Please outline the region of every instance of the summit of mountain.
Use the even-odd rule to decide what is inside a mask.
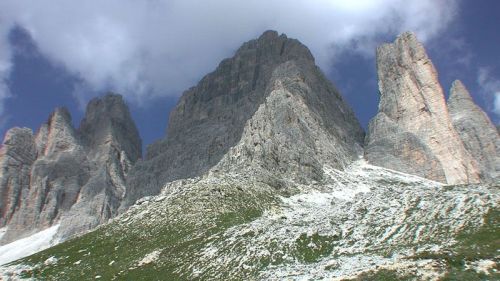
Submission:
[[[364,132],[350,107],[346,103],[338,91],[315,64],[314,58],[308,48],[298,41],[273,31],[266,31],[258,38],[244,43],[231,58],[224,59],[214,71],[208,74],[195,86],[183,93],[177,105],[170,114],[166,137],[148,148],[145,160],[138,163],[128,176],[128,188],[124,207],[128,206],[141,197],[158,194],[167,182],[201,175],[212,169],[222,171],[250,168],[261,169],[269,172],[270,177],[288,177],[300,182],[323,179],[322,166],[326,164],[341,169],[359,157],[363,143]]]

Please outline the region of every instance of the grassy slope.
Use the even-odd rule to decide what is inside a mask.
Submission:
[[[225,243],[223,232],[234,226],[249,222],[261,216],[265,211],[276,207],[279,200],[275,197],[278,191],[262,183],[248,183],[232,180],[225,184],[206,182],[185,185],[167,198],[154,199],[131,210],[111,223],[83,236],[66,242],[17,262],[31,266],[30,270],[25,270],[22,276],[45,280],[94,280],[97,275],[101,276],[101,280],[192,280],[196,275],[196,279],[227,280],[253,280],[258,278],[259,270],[264,269],[271,265],[284,265],[283,261],[266,257],[252,259],[256,266],[249,268],[238,266],[238,260],[227,261],[227,267],[233,269],[232,273],[202,262],[200,250],[210,243]],[[431,259],[444,261],[445,280],[499,280],[498,272],[488,276],[466,268],[464,264],[483,259],[498,260],[498,253],[500,232],[499,209],[492,209],[485,217],[485,223],[482,227],[465,229],[457,237],[457,244],[447,251],[435,253],[425,252],[409,258],[413,260]],[[290,254],[303,263],[313,263],[331,254],[339,237],[325,237],[317,234],[299,236]],[[405,272],[382,269],[377,271],[366,272],[358,276],[358,280],[415,280]],[[160,254],[155,262],[138,265],[145,256],[156,251]],[[238,253],[241,251],[236,243],[227,250]],[[48,265],[43,263],[51,257],[55,257],[58,262]]]
[[[232,226],[249,221],[261,215],[264,210],[271,207],[276,199],[271,195],[277,192],[267,188],[244,188],[232,185],[218,186],[203,185],[174,196],[167,200],[141,205],[113,222],[87,234],[21,260],[22,264],[31,265],[35,269],[24,271],[23,276],[46,280],[94,280],[97,275],[101,276],[101,280],[187,280],[192,271],[189,267],[195,263],[197,251],[219,233]],[[139,261],[147,254],[156,250],[160,252],[158,262],[137,266]],[[38,266],[52,256],[57,258],[57,262],[50,265]],[[210,277],[211,272],[203,272],[202,277]]]

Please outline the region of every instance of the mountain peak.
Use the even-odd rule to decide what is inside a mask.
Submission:
[[[406,31],[397,36],[396,41],[411,42],[416,42],[420,43],[417,36],[415,32],[411,31]]]
[[[460,80],[455,80],[452,85],[449,98],[447,102],[449,112],[453,125],[461,139],[465,147],[476,160],[478,162],[483,181],[497,181],[500,176],[500,137],[498,132],[486,113],[478,106],[474,102],[468,90]]]
[[[479,181],[476,163],[465,149],[457,133],[453,128],[437,73],[423,46],[418,40],[414,33],[406,32],[401,35],[392,43],[384,44],[377,49],[377,71],[380,96],[379,112],[370,123],[365,154],[370,162],[374,164],[443,182],[452,183],[462,183],[475,182]]]
[[[86,110],[86,118],[97,118],[99,113],[106,117],[115,117],[119,118],[122,113],[126,107],[125,103],[121,95],[112,93],[109,93],[101,97],[97,97],[92,99],[88,104]]]
[[[358,157],[358,149],[362,144],[364,133],[352,111],[335,88],[316,65],[309,49],[299,41],[273,31],[266,31],[258,38],[244,43],[231,58],[224,59],[214,71],[208,74],[195,86],[184,92],[175,108],[170,114],[166,138],[148,148],[146,160],[138,163],[128,177],[129,185],[126,204],[132,204],[135,200],[147,195],[157,194],[165,183],[174,180],[199,176],[213,169],[226,172],[237,167],[253,169],[264,169],[278,178],[287,173],[288,179],[312,180],[322,180],[322,164],[331,161],[330,166],[341,169]]]
[[[48,123],[52,122],[51,121],[51,120],[58,119],[63,119],[67,121],[69,123],[71,123],[71,115],[69,111],[66,107],[57,107],[50,115]]]
[[[239,56],[243,58],[247,57],[249,52],[256,52],[262,59],[266,59],[272,61],[280,61],[282,62],[290,60],[305,60],[314,62],[314,57],[308,48],[298,40],[292,38],[288,38],[285,34],[280,34],[273,30],[267,30],[259,38],[248,41],[241,46],[236,53],[235,57]]]
[[[71,122],[71,116],[68,110],[64,107],[59,107],[52,112],[47,122],[41,126],[36,136],[36,143],[39,155],[54,155],[54,153],[74,149],[79,145],[74,129]]]
[[[121,95],[109,93],[104,96],[95,98],[90,101],[86,109],[86,114],[80,125],[79,131],[86,144],[95,148],[101,145],[111,142],[121,145],[132,161],[140,158],[142,146],[140,136],[126,104]]]
[[[473,101],[471,96],[469,92],[463,83],[459,80],[455,80],[454,82],[453,80],[452,86],[450,92],[450,96],[448,102],[455,102],[459,100],[462,100]]]
[[[397,36],[397,37],[394,42],[389,45],[394,45],[400,47],[398,48],[403,48],[401,47],[417,50],[423,50],[425,53],[425,49],[423,45],[419,40],[417,34],[411,31],[407,31]]]
[[[428,67],[424,67],[427,76],[437,77],[437,73],[422,44],[418,39],[415,33],[411,32],[405,32],[400,35],[391,43],[385,43],[376,48],[377,68],[377,72],[379,76],[379,84],[384,82],[386,80],[380,77],[380,76],[386,74],[390,74],[394,72],[396,64],[400,64],[401,68],[403,66],[411,67],[416,64],[429,65]],[[408,71],[406,68],[402,70]]]
[[[278,32],[274,30],[266,30],[259,36],[258,40],[261,41],[268,41],[273,40],[279,37],[280,36]],[[285,34],[280,35],[283,36],[285,38],[287,38]]]

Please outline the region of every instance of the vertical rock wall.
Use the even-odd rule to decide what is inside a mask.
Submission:
[[[464,147],[460,138],[452,125],[451,118],[448,113],[442,88],[439,83],[437,73],[424,48],[413,33],[408,32],[399,36],[394,43],[381,45],[377,50],[377,69],[380,95],[379,112],[370,123],[368,135],[366,139],[366,149],[365,153],[367,160],[373,164],[417,175],[438,181],[452,184],[478,182],[480,178],[480,172],[476,161]]]

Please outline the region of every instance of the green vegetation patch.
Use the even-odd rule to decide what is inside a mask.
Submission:
[[[296,241],[296,252],[294,253],[298,260],[308,263],[316,262],[322,258],[327,256],[331,254],[334,248],[334,242],[340,239],[336,236],[324,236],[317,233],[310,235],[303,233],[299,237]]]
[[[183,193],[163,201],[154,201],[138,206],[113,222],[103,226],[85,235],[65,242],[14,263],[28,265],[33,269],[22,272],[22,277],[43,280],[95,280],[96,276],[100,276],[99,280],[192,280],[194,275],[204,280],[215,274],[214,269],[197,263],[200,250],[215,239],[219,239],[221,233],[233,226],[249,222],[262,215],[263,211],[278,201],[270,187],[264,186],[260,188],[254,187],[245,188],[228,185],[215,187],[210,185],[189,187]],[[196,268],[201,268],[205,271],[194,272]],[[53,259],[52,263],[45,262]]]
[[[484,224],[478,228],[470,228],[466,229],[459,234],[456,239],[457,243],[453,248],[439,253],[427,252],[423,252],[413,257],[415,259],[431,259],[444,261],[447,267],[447,273],[442,280],[500,280],[499,266],[498,268],[500,245],[500,209],[492,207],[484,217]],[[471,263],[480,261],[481,260],[490,260],[496,262],[496,266],[490,269],[488,275],[482,272],[477,272],[469,266]]]

